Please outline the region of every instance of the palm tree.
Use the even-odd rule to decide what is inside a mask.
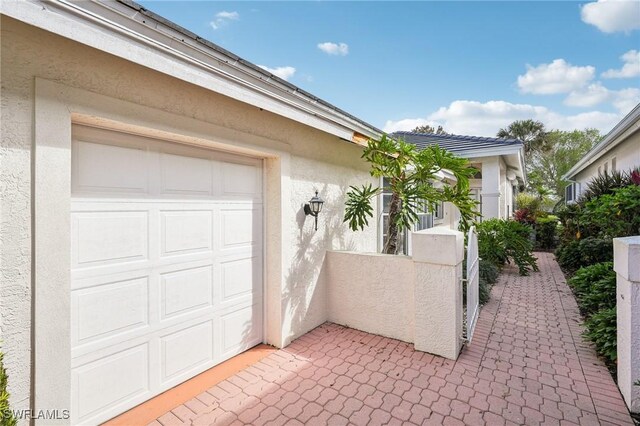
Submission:
[[[529,119],[527,120],[519,120],[512,122],[506,129],[502,128],[497,132],[497,137],[502,138],[518,139],[524,142],[524,146],[525,156],[536,150],[543,151],[547,149],[547,133],[544,125],[542,122]]]

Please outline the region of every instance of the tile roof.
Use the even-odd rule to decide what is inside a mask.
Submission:
[[[493,150],[497,148],[507,147],[518,147],[523,145],[523,142],[517,139],[506,139],[490,137],[485,137],[458,135],[427,133],[417,133],[400,131],[391,134],[390,136],[396,139],[401,139],[406,142],[411,143],[422,149],[432,145],[437,145],[451,152],[456,153],[483,150]]]

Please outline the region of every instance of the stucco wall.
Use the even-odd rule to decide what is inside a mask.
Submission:
[[[31,190],[35,77],[149,108],[158,113],[130,118],[137,125],[220,142],[217,133],[209,129],[224,129],[225,138],[261,152],[284,153],[279,160],[267,159],[267,245],[268,257],[278,256],[267,273],[270,280],[280,282],[281,301],[269,300],[267,308],[273,318],[280,317],[275,331],[269,332],[275,344],[285,344],[326,320],[326,293],[321,275],[325,249],[376,251],[376,227],[354,234],[342,222],[344,194],[349,185],[375,181],[369,176],[366,164],[360,159],[361,149],[326,133],[197,87],[2,16],[2,136],[0,178],[2,201],[0,237],[0,258],[2,269],[0,288],[0,313],[1,339],[10,380],[9,387],[14,408],[28,408],[31,376],[32,256],[32,222],[33,194]],[[302,212],[302,206],[313,194],[315,188],[326,201],[317,232],[313,232],[313,222]],[[277,222],[282,234],[271,232]],[[96,115],[100,115],[101,105],[95,105]],[[269,203],[270,199],[283,200],[277,204]],[[123,111],[123,120],[129,119]]]
[[[640,167],[640,131],[636,131],[624,141],[607,152],[575,176],[574,180],[580,183],[581,191],[584,191],[589,181],[598,174],[598,166],[604,171],[604,163],[608,163],[609,172],[611,169],[611,158],[616,157],[616,170],[626,171],[636,167]]]
[[[327,285],[328,305],[328,319],[333,322],[364,331],[413,343],[414,337],[415,308],[414,297],[415,281],[414,262],[410,257],[367,253],[343,252],[329,251],[327,255],[325,276]]]

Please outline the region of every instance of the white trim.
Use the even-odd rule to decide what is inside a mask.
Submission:
[[[117,124],[115,129],[155,138],[164,135],[169,141],[258,157],[279,163],[284,162],[286,166],[270,169],[266,164],[267,192],[263,198],[274,197],[265,229],[266,235],[277,236],[264,241],[264,253],[272,246],[280,250],[267,255],[266,269],[277,273],[267,277],[267,290],[263,296],[267,302],[266,341],[277,346],[282,346],[281,317],[272,311],[280,311],[283,279],[282,264],[288,261],[289,236],[281,232],[285,219],[281,212],[289,201],[290,189],[288,185],[288,145],[267,139],[183,117],[145,106],[138,105],[42,79],[35,78],[35,119],[33,182],[34,187],[33,228],[34,272],[32,278],[33,299],[32,326],[32,393],[31,408],[35,410],[58,409],[69,409],[71,405],[71,345],[70,332],[71,322],[69,293],[70,287],[71,244],[70,237],[71,178],[71,124],[78,122],[108,129],[108,123]],[[57,422],[38,420],[34,424],[69,424],[69,419]],[[146,135],[143,127],[127,124],[132,121],[150,126]],[[234,134],[249,142],[232,144]],[[282,151],[265,147],[267,140],[271,146],[280,146],[287,149]],[[203,139],[196,135],[215,136],[217,140]],[[268,299],[270,294],[281,298]],[[170,128],[168,122],[177,127]]]

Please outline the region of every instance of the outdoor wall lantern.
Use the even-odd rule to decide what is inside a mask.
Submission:
[[[304,205],[304,209],[305,215],[312,215],[315,219],[315,229],[317,232],[317,222],[318,224],[317,218],[322,209],[324,202],[318,195],[318,191],[315,191],[315,196],[310,199],[309,203]]]

